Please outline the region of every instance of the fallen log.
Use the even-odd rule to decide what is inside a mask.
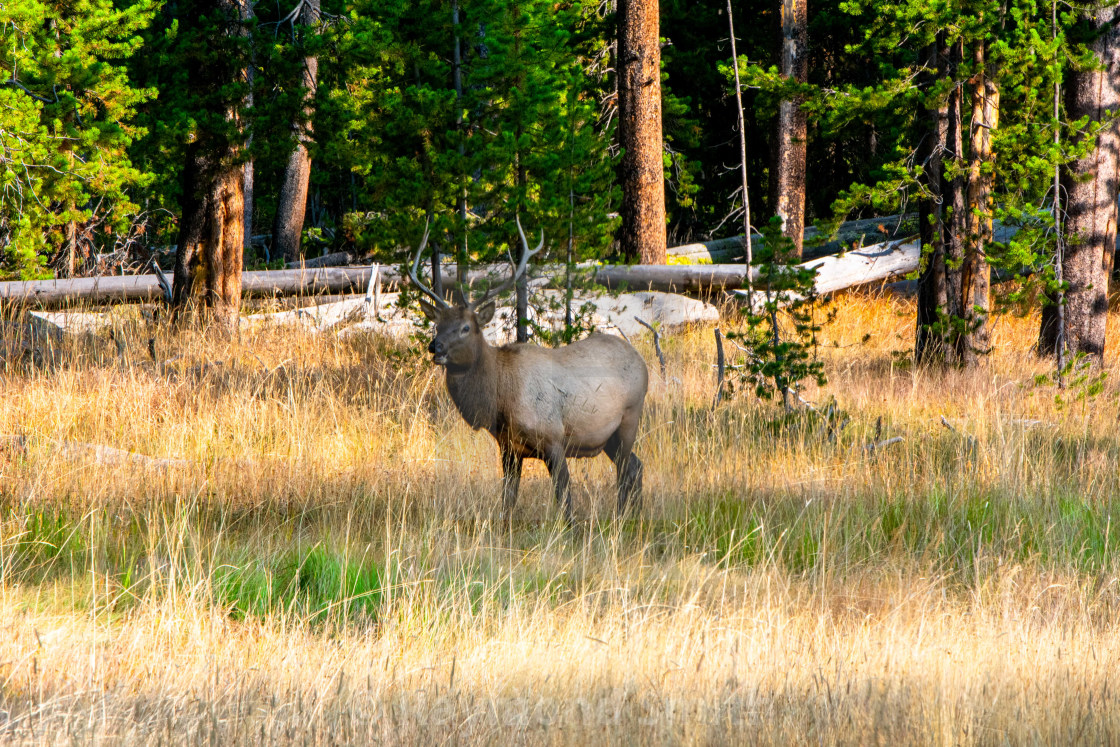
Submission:
[[[675,293],[691,293],[714,292],[745,287],[746,267],[742,264],[714,264],[710,265],[621,265],[597,267],[594,277],[595,282],[614,290],[648,290]],[[757,266],[750,271],[754,280],[759,279],[759,271]]]
[[[595,281],[612,289],[647,290],[682,293],[712,293],[720,291],[745,291],[746,266],[739,264],[721,264],[717,265],[641,265],[600,267],[595,276]],[[885,280],[907,274],[917,269],[921,249],[916,241],[898,241],[874,245],[840,255],[811,260],[800,265],[817,270],[816,290],[818,294],[827,294],[850,287]],[[759,268],[751,268],[752,282],[756,287],[761,280]]]
[[[148,302],[160,300],[164,296],[157,275],[145,275],[0,282],[0,301],[38,307],[56,307],[82,303],[129,302]],[[264,296],[294,294],[359,293],[365,290],[371,271],[370,266],[336,268],[313,268],[269,271],[247,271],[242,274],[243,293],[250,296]],[[400,278],[395,269],[382,267],[382,282],[395,282]]]
[[[852,287],[899,277],[914,271],[918,268],[921,252],[920,243],[915,239],[911,239],[868,246],[860,250],[808,262],[804,264],[817,270],[815,289],[818,294],[822,295]]]
[[[331,253],[309,259],[303,259],[296,261],[287,263],[286,267],[289,269],[295,269],[303,267],[310,268],[331,267],[348,266],[352,264],[354,257],[349,251]]]
[[[818,296],[828,295],[835,292],[868,284],[889,281],[916,271],[919,266],[921,251],[918,241],[912,238],[908,243],[904,240],[874,245],[840,255],[805,262],[799,266],[816,270],[814,289]],[[733,294],[743,299],[750,298],[752,306],[757,307],[767,301],[765,292],[756,287],[752,297],[749,291],[741,289],[732,290]],[[778,302],[783,305],[794,297],[785,291]]]
[[[818,228],[811,226],[805,229],[804,236],[806,244],[803,254],[805,260],[827,256],[852,247],[899,239],[899,231],[904,231],[916,221],[916,214],[905,214],[855,220],[842,223],[834,239],[818,244],[811,243],[821,237]],[[716,264],[740,262],[744,259],[742,236],[699,242],[670,247],[667,251],[669,257],[692,262],[706,262]],[[752,243],[756,251],[765,244],[761,234],[752,234]]]
[[[143,275],[0,282],[0,303],[23,305],[34,308],[56,308],[76,305],[135,302],[157,302],[165,296],[156,274]],[[361,294],[367,291],[373,266],[359,266],[310,268],[242,272],[242,294],[247,297],[267,297],[289,295]],[[471,270],[466,277],[469,284],[483,280],[493,281],[508,273],[508,265],[487,265]],[[381,284],[387,288],[400,286],[403,277],[394,266],[379,265],[378,271]],[[454,265],[444,265],[443,278],[447,287],[456,282],[456,269]]]
[[[185,459],[154,457],[143,454],[101,444],[60,440],[48,439],[53,445],[57,455],[74,460],[87,460],[95,464],[106,465],[133,465],[139,467],[161,469],[191,467],[193,463]],[[28,436],[5,434],[0,436],[0,444],[8,444],[25,455],[30,444]]]

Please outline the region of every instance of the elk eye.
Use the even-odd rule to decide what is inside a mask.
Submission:
[[[470,325],[464,325],[461,329],[461,334],[465,334],[469,333],[470,329]]]

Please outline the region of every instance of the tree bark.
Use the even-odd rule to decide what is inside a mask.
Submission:
[[[172,299],[178,315],[196,302],[208,309],[214,322],[230,330],[237,327],[241,295],[244,243],[244,175],[242,167],[230,161],[238,155],[232,150],[224,155],[225,164],[215,167],[199,152],[200,148],[192,147],[185,175],[184,208],[181,220]]]
[[[273,228],[272,253],[289,261],[296,261],[300,254],[301,234],[305,218],[311,161],[307,146],[311,140],[313,104],[317,84],[318,62],[314,55],[307,55],[304,59],[301,84],[303,91],[303,112],[291,128],[297,141],[286,166]],[[320,12],[320,0],[301,0],[302,6],[298,22],[308,32],[319,24]]]
[[[1073,354],[1082,353],[1101,363],[1105,346],[1109,282],[1116,245],[1118,191],[1120,187],[1120,133],[1115,119],[1120,108],[1120,34],[1114,24],[1120,15],[1115,6],[1100,4],[1087,15],[1097,35],[1089,46],[1100,66],[1071,72],[1066,89],[1066,109],[1070,121],[1088,117],[1090,123],[1112,122],[1097,135],[1096,148],[1068,166],[1062,177],[1062,187],[1067,199],[1065,249],[1061,265],[1065,283],[1065,337],[1067,350]],[[1058,355],[1059,316],[1056,302],[1043,307],[1038,349],[1042,355]]]
[[[623,151],[619,167],[619,175],[623,194],[620,212],[622,220],[618,235],[622,255],[629,260],[638,260],[644,264],[665,264],[667,244],[662,137],[660,72],[659,8],[658,0],[619,0],[617,6],[618,32],[617,68],[619,113],[619,140]]]
[[[944,317],[947,301],[945,250],[945,214],[942,190],[943,155],[947,149],[949,110],[947,102],[935,102],[926,109],[927,130],[921,144],[924,186],[928,193],[919,203],[919,233],[922,250],[922,262],[918,282],[915,360],[920,363],[932,363],[946,360],[946,347]],[[928,88],[947,75],[948,51],[943,34],[939,34],[937,39],[926,51],[926,70],[920,82]]]
[[[970,84],[972,89],[972,117],[971,121],[965,245],[961,274],[959,316],[962,321],[954,338],[956,362],[963,366],[974,366],[990,348],[990,332],[988,321],[990,286],[990,266],[987,261],[986,246],[992,231],[992,200],[993,172],[983,167],[992,160],[991,135],[998,125],[999,103],[999,89],[986,65],[986,47],[978,42],[973,50],[975,70]]]
[[[780,101],[778,119],[776,173],[776,213],[782,220],[782,232],[793,241],[794,256],[799,259],[802,255],[804,225],[807,136],[807,115],[801,107],[802,97]],[[784,77],[800,83],[807,82],[808,75],[807,0],[783,0],[781,9],[782,41],[779,73]]]

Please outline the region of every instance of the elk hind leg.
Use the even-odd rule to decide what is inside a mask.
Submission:
[[[633,452],[635,429],[626,436],[621,426],[607,443],[606,450],[609,457],[614,462],[616,467],[618,498],[618,515],[624,514],[629,506],[638,504],[641,496],[644,470],[643,464]]]
[[[563,512],[568,525],[574,524],[572,501],[569,484],[570,476],[566,460],[566,456],[563,448],[551,448],[544,454],[544,460],[552,478],[556,502]]]

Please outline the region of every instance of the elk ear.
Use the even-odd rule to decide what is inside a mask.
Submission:
[[[484,326],[491,321],[494,315],[496,307],[496,302],[492,300],[485,303],[475,311],[477,321],[480,328]]]
[[[439,321],[441,316],[441,310],[423,299],[418,299],[419,303],[424,314],[429,320],[435,323]]]

